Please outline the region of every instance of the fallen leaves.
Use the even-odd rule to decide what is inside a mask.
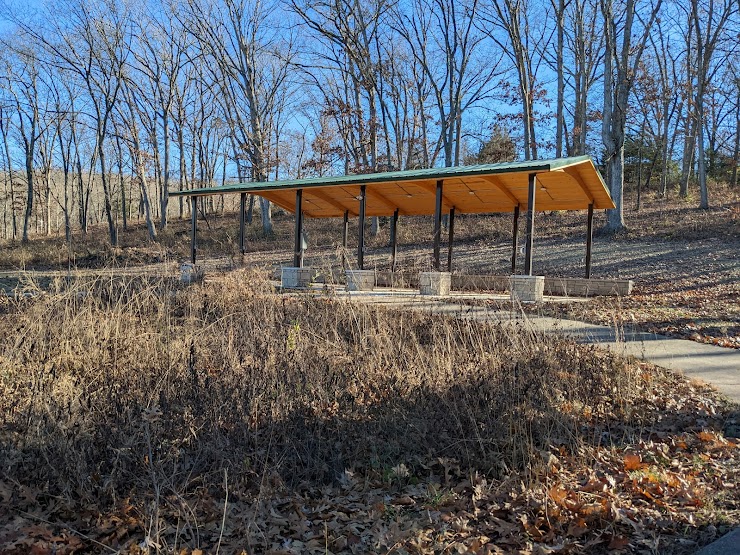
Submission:
[[[37,489],[0,482],[0,492],[13,503],[36,499],[40,510],[51,525],[16,514],[0,521],[0,549],[3,553],[72,554],[90,547],[91,543],[70,532],[62,521],[72,519],[77,526],[87,523],[83,534],[122,553],[142,555],[161,550],[186,555],[210,554],[220,540],[223,552],[284,554],[369,553],[482,553],[544,553],[639,552],[649,549],[660,536],[660,553],[679,553],[706,541],[701,523],[711,521],[720,509],[722,491],[733,487],[740,475],[740,442],[709,427],[692,432],[666,433],[660,431],[616,450],[586,445],[571,454],[553,447],[559,470],[552,476],[548,467],[525,487],[516,473],[499,482],[462,470],[447,458],[422,465],[406,464],[406,480],[388,484],[386,472],[348,470],[336,484],[288,490],[283,486],[255,491],[230,492],[225,525],[220,524],[224,500],[204,492],[187,497],[188,516],[170,502],[158,508],[160,536],[150,537],[145,505],[120,504],[114,513],[86,519],[81,507],[52,501]],[[177,522],[198,522],[199,536],[186,533],[187,526],[172,526]],[[707,499],[713,499],[711,512],[704,509]]]
[[[643,467],[642,461],[640,456],[634,453],[625,453],[623,460],[624,460],[624,467],[626,471],[630,471],[637,470]]]
[[[543,306],[537,307],[537,311],[550,316],[581,320],[612,327],[627,328],[728,348],[740,349],[740,306],[737,301],[740,296],[740,279],[734,276],[717,283],[716,276],[687,275],[674,275],[664,283],[644,282],[632,295],[618,299],[611,297],[597,297],[582,303],[565,304],[561,303],[547,303]]]

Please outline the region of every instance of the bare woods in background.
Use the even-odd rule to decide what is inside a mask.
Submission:
[[[1,236],[26,242],[31,234],[86,233],[90,225],[105,222],[113,246],[133,219],[144,219],[152,241],[171,219],[186,217],[191,207],[180,198],[170,203],[167,191],[242,182],[589,154],[601,165],[617,207],[607,215],[607,229],[624,228],[623,195],[625,184],[663,196],[672,191],[689,198],[697,185],[699,207],[708,209],[711,180],[736,184],[740,128],[740,85],[737,2],[730,0],[692,0],[688,4],[602,0],[407,0],[399,3],[380,0],[229,0],[117,1],[61,0],[31,13],[6,4],[0,58],[0,114]],[[248,219],[259,213],[263,233],[272,234],[271,205],[251,198]],[[225,208],[221,198],[199,206],[204,213]]]

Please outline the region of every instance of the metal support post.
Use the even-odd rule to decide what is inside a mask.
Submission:
[[[197,251],[196,243],[197,221],[197,196],[191,196],[191,263],[194,264],[196,263],[196,249]]]
[[[436,271],[440,271],[440,254],[441,232],[441,216],[442,208],[443,186],[443,180],[438,180],[436,184],[436,194],[434,220],[434,239],[433,262],[433,269]]]
[[[591,258],[592,254],[593,232],[593,222],[594,208],[593,203],[590,203],[588,207],[587,232],[586,254],[585,265],[585,276],[587,279],[591,277]]]
[[[518,244],[518,229],[520,210],[520,206],[518,205],[514,207],[513,230],[512,252],[511,261],[511,271],[512,275],[516,275],[516,267]]]
[[[399,210],[400,209],[396,208],[393,215],[391,222],[391,231],[390,229],[391,237],[391,271],[396,272],[397,249],[397,236],[398,228]]]
[[[534,233],[535,211],[536,189],[536,173],[530,173],[528,183],[528,205],[526,229],[525,264],[524,274],[532,276],[532,265],[533,247]]]
[[[245,244],[245,220],[246,214],[245,215],[246,204],[246,193],[240,193],[240,202],[239,225],[239,247],[241,255],[244,255],[246,251]]]
[[[302,189],[297,189],[296,192],[295,215],[295,232],[294,255],[294,267],[303,267],[303,260],[302,237],[303,225],[302,202]]]
[[[450,272],[452,271],[453,239],[454,239],[454,227],[455,207],[452,207],[449,212],[448,231],[448,252],[447,271]]]
[[[346,254],[348,234],[349,218],[349,211],[345,210],[343,218],[342,239],[342,250],[341,254],[342,266],[345,270],[347,266],[347,259]]]
[[[366,206],[366,185],[361,185],[360,190],[359,224],[358,239],[358,269],[364,270],[365,228]]]

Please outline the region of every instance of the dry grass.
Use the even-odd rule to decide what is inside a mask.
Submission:
[[[147,488],[149,479],[176,492],[191,487],[191,481],[220,481],[220,468],[229,467],[235,480],[257,480],[265,469],[294,485],[304,481],[332,481],[349,468],[384,467],[447,456],[492,475],[528,468],[537,452],[552,442],[573,445],[578,425],[560,410],[564,402],[589,407],[596,412],[613,414],[616,402],[612,392],[628,392],[629,371],[625,363],[602,354],[585,357],[576,346],[501,326],[449,320],[414,314],[391,314],[380,309],[313,297],[276,297],[260,274],[239,272],[203,287],[181,289],[168,282],[133,279],[63,283],[61,289],[29,301],[10,302],[3,317],[0,411],[3,435],[2,465],[10,476],[25,483],[52,483],[55,492],[113,500]]]
[[[19,281],[32,296],[0,299],[0,553],[106,551],[100,544],[130,553],[179,552],[180,547],[254,553],[352,552],[437,553],[453,549],[485,553],[492,537],[507,550],[546,552],[559,544],[572,553],[604,552],[630,545],[630,551],[691,552],[737,520],[738,442],[721,434],[737,435],[737,412],[705,387],[583,346],[501,325],[398,312],[325,298],[276,296],[263,272],[239,270],[186,289],[174,279],[150,276],[93,278],[74,273]],[[730,319],[725,334],[735,329],[737,308],[728,302],[737,288],[731,258],[738,240],[737,199],[728,192],[726,205],[704,213],[683,202],[648,199],[641,215],[627,213],[630,232],[597,241],[621,256],[652,240],[666,251],[630,261],[629,271],[645,276],[632,305],[605,306],[606,300],[586,303],[580,317],[615,321],[613,310],[658,321],[647,313],[659,300],[668,307],[659,317],[676,323],[676,295],[693,323],[708,305],[714,318]],[[122,235],[122,248],[108,248],[102,228],[66,247],[60,238],[0,247],[0,267],[10,269],[118,268],[186,259],[189,247],[188,222],[175,222],[156,244],[147,243],[143,226]],[[468,217],[457,219],[458,263],[465,273],[490,272],[490,264],[507,268],[510,216]],[[293,218],[276,210],[274,237],[265,237],[250,227],[248,263],[273,268],[291,258]],[[431,220],[405,217],[400,231],[401,263],[409,275],[429,267]],[[237,266],[235,217],[228,215],[200,223],[199,252],[222,258],[219,264]],[[309,261],[328,275],[339,265],[340,222],[308,220]],[[556,245],[582,239],[584,218],[576,213],[540,217],[538,240],[560,253],[553,269],[567,259]],[[369,241],[371,266],[388,266],[387,230]],[[722,283],[713,305],[698,286],[706,273]],[[696,243],[707,253],[685,265],[682,252]],[[610,261],[609,271],[623,272],[626,261]],[[17,287],[18,276],[0,278],[7,288]],[[580,270],[576,254],[563,273]],[[157,264],[152,274],[177,266]]]
[[[548,512],[553,464],[561,468],[559,480],[576,489],[583,468],[606,456],[606,465],[621,465],[619,450],[678,423],[680,431],[691,429],[697,414],[721,425],[729,409],[702,394],[688,402],[673,396],[685,386],[676,378],[647,372],[633,363],[597,350],[503,325],[386,310],[323,297],[275,295],[263,273],[238,271],[186,289],[173,280],[152,277],[58,280],[31,298],[5,299],[0,318],[0,479],[0,547],[10,553],[20,553],[32,546],[66,554],[83,547],[102,552],[101,543],[130,553],[173,552],[223,544],[258,553],[276,545],[294,545],[286,554],[310,551],[286,538],[285,502],[324,514],[339,495],[346,506],[316,519],[325,528],[315,553],[332,545],[334,552],[428,552],[422,545],[454,545],[442,533],[462,534],[446,525],[439,507],[455,499],[464,508],[519,492],[489,515],[511,514],[514,524],[506,523],[511,542],[531,542],[541,511]],[[327,518],[340,520],[343,524],[397,521],[396,528],[367,528],[367,537],[326,529]],[[607,544],[622,536],[604,534],[603,526],[623,528],[605,509],[587,516],[595,538]],[[435,512],[436,541],[419,534],[420,521],[432,518],[397,508],[417,504]],[[551,540],[559,526],[569,534],[568,521],[551,515]],[[305,540],[309,530],[299,516],[294,534]],[[661,533],[687,524],[683,516],[664,525]],[[583,506],[557,497],[567,511]],[[566,471],[562,457],[580,465]],[[465,542],[481,541],[467,529]],[[417,541],[417,550],[397,538]],[[675,419],[685,411],[690,422]]]

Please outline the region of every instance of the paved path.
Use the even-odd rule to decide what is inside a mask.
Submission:
[[[724,348],[655,334],[628,330],[616,330],[610,327],[569,320],[524,314],[520,309],[504,310],[463,304],[468,300],[485,299],[507,300],[508,296],[460,294],[443,299],[424,297],[411,290],[358,293],[337,292],[341,296],[347,296],[357,301],[431,312],[478,320],[518,322],[532,329],[548,333],[558,333],[574,338],[579,341],[598,345],[625,356],[632,356],[711,384],[733,401],[740,403],[740,350]]]
[[[718,540],[700,550],[696,555],[737,555],[740,551],[740,527],[728,533]]]

